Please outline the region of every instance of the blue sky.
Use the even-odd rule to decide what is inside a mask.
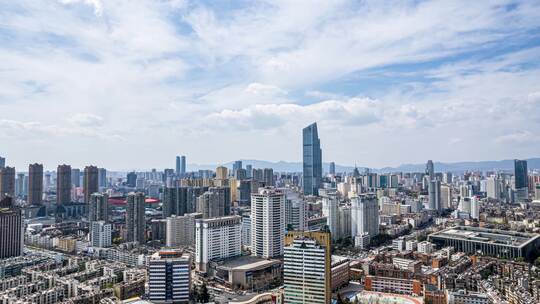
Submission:
[[[299,161],[301,154],[301,128],[315,120],[319,125],[324,161],[375,167],[421,162],[430,159],[441,161],[486,160],[540,156],[540,1],[156,1],[105,1],[101,0],[17,1],[0,1],[0,155],[7,157],[10,164],[23,169],[29,162],[42,162],[50,169],[63,162],[80,167],[90,163],[116,170],[172,167],[175,154],[185,154],[192,163],[222,163],[241,158],[252,159]]]

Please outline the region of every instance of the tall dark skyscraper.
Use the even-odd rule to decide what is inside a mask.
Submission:
[[[131,172],[127,174],[127,185],[130,187],[134,188],[136,185],[137,178],[137,174],[135,172]]]
[[[88,221],[102,221],[109,222],[109,211],[108,195],[100,193],[93,193],[90,198],[90,203],[88,207],[89,208],[88,217]]]
[[[33,205],[37,205],[42,203],[43,189],[43,165],[35,163],[36,164],[30,164],[29,167],[28,193],[28,203]]]
[[[23,246],[23,233],[22,216],[20,208],[14,206],[12,197],[6,197],[0,200],[0,259],[2,259],[21,255]]]
[[[529,198],[528,197],[528,177],[527,160],[519,160],[515,159],[514,162],[514,174],[515,182],[516,198],[519,202]]]
[[[95,166],[87,166],[84,170],[83,193],[84,191],[84,203],[88,204],[90,201],[90,196],[94,193],[98,192],[99,190],[99,171],[97,167]]]
[[[71,174],[71,166],[65,164],[57,166],[57,206],[67,203],[71,202],[71,189],[72,185]]]
[[[235,172],[237,171],[235,170],[242,169],[243,165],[242,167],[242,161],[240,160],[236,161],[233,164],[233,168],[232,172],[234,173]]]
[[[133,192],[128,194],[127,201],[126,215],[127,237],[127,242],[138,242],[141,244],[145,244],[145,231],[146,227],[145,216],[145,197],[144,193],[139,192],[135,193]]]
[[[263,171],[263,181],[266,187],[274,186],[274,173],[272,168],[265,168]]]
[[[432,160],[428,160],[427,164],[426,165],[426,173],[429,177],[429,179],[430,181],[434,179],[434,165]]]
[[[15,168],[13,167],[3,167],[5,168],[0,168],[0,199],[1,199],[7,195],[7,196],[14,197],[15,195]]]
[[[335,164],[334,162],[330,162],[329,167],[329,172],[331,175],[335,175]]]
[[[0,157],[0,169],[4,168],[5,166],[5,159],[4,157]]]
[[[304,195],[318,195],[318,190],[322,180],[322,152],[318,135],[317,124],[315,122],[303,129],[303,189]]]

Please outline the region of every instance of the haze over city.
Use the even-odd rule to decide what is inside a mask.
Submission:
[[[422,163],[429,158],[450,162],[540,157],[540,138],[534,131],[540,127],[540,77],[538,61],[540,57],[540,9],[538,1],[399,1],[324,1],[316,3],[299,1],[202,1],[22,1],[1,1],[0,52],[0,133],[1,151],[17,167],[24,167],[29,161],[42,163],[51,170],[61,161],[80,167],[92,163],[116,170],[169,167],[176,152],[188,155],[191,163],[220,164],[241,158],[275,161],[299,161],[301,157],[300,128],[317,121],[324,148],[324,161],[371,167],[396,166],[403,163]]]

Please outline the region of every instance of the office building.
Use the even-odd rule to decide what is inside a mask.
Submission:
[[[197,219],[201,218],[201,213],[191,213],[180,216],[172,215],[166,219],[166,247],[194,246],[195,242],[195,225]]]
[[[99,168],[98,171],[98,184],[99,188],[106,188],[108,184],[107,179],[107,170],[104,168]]]
[[[318,135],[317,124],[315,122],[303,129],[303,189],[304,195],[318,195],[318,190],[322,181],[322,152]]]
[[[189,303],[191,287],[191,263],[189,254],[178,251],[158,251],[150,257],[148,269],[148,297],[151,302],[158,304],[181,303]]]
[[[13,197],[11,198],[15,197],[15,168],[13,167],[2,167],[4,168],[0,168],[0,199],[4,198],[6,196]]]
[[[518,201],[522,201],[528,199],[528,177],[527,160],[519,160],[515,159],[514,162],[514,174],[515,182],[516,198]]]
[[[137,179],[137,174],[134,172],[128,172],[126,178],[126,185],[129,187],[134,188],[136,187]]]
[[[216,179],[219,180],[224,180],[228,178],[228,170],[227,168],[223,166],[220,166],[216,168]]]
[[[260,188],[258,193],[252,194],[251,201],[251,245],[252,255],[259,256],[265,258],[279,257],[283,255],[283,242],[285,227],[285,215],[284,211],[285,199],[285,195],[280,191],[274,188]]]
[[[491,229],[467,226],[458,226],[445,229],[429,235],[427,240],[433,243],[439,248],[451,246],[457,251],[473,254],[487,255],[501,258],[512,259],[522,258],[528,261],[534,260],[538,255],[540,248],[540,235],[536,234]]]
[[[104,193],[93,193],[90,198],[90,201],[88,207],[88,219],[90,222],[97,221],[102,221],[108,224],[109,220],[109,208],[108,195]]]
[[[81,173],[80,169],[72,169],[71,174],[71,182],[74,187],[80,187],[80,179]]]
[[[238,170],[243,168],[242,163],[242,161],[240,160],[236,161],[233,164],[232,172],[236,172]]]
[[[442,211],[441,196],[441,182],[438,180],[430,180],[428,189],[429,193],[429,204],[428,206],[430,210]]]
[[[195,260],[197,269],[202,272],[207,272],[207,264],[211,261],[225,259],[241,255],[241,216],[228,216],[209,219],[201,219],[196,221],[196,231]]]
[[[5,162],[6,164],[5,160],[7,160],[3,157],[0,157],[0,169],[6,168],[5,167]]]
[[[368,235],[371,239],[379,234],[379,209],[376,195],[369,193],[371,194],[362,194],[351,198],[351,236],[355,239],[355,243],[358,247],[358,242],[363,241],[364,236]]]
[[[145,216],[145,197],[144,193],[137,192],[137,193],[132,192],[128,194],[127,201],[126,223],[127,233],[127,242],[138,242],[144,245],[145,241],[145,231],[146,227]]]
[[[92,221],[90,229],[91,239],[91,243],[93,247],[97,247],[102,248],[110,247],[112,243],[111,236],[112,231],[111,224],[108,224],[104,221]]]
[[[241,206],[250,206],[251,204],[252,180],[242,180],[238,182],[238,185],[236,189],[237,193],[237,197],[238,205]]]
[[[57,166],[57,198],[56,202],[58,206],[71,202],[71,192],[72,184],[71,173],[72,171],[71,166],[65,164]]]
[[[330,162],[329,167],[329,174],[331,175],[335,175],[336,172],[334,171],[336,170],[335,167],[335,162]]]
[[[186,173],[186,157],[184,156],[176,156],[176,174],[180,176],[184,176]]]
[[[90,198],[93,193],[99,192],[98,182],[99,176],[99,171],[97,167],[95,166],[86,166],[84,170],[83,183],[84,203],[88,204],[90,200]]]
[[[447,209],[451,208],[452,204],[452,200],[451,187],[447,185],[441,185],[440,189],[441,191],[441,208],[443,209]]]
[[[263,173],[263,169],[258,169],[254,168],[256,169],[252,169],[252,179],[255,181],[260,182],[264,182]]]
[[[13,198],[9,197],[6,197],[0,200],[0,259],[3,259],[22,255],[24,237],[23,228],[23,222],[21,210],[13,204]]]
[[[248,164],[247,166],[246,164],[246,176],[248,179],[252,178],[252,165]]]
[[[274,185],[274,173],[272,168],[266,168],[264,169],[263,170],[263,182],[266,188],[267,187],[273,187]]]
[[[29,173],[28,196],[28,203],[32,205],[38,205],[42,203],[43,195],[43,165],[35,163],[29,165]]]
[[[486,182],[486,196],[489,198],[496,199],[500,199],[501,197],[501,183],[499,179],[495,177],[488,177],[488,178]]]
[[[284,260],[284,268],[283,272],[284,282],[284,303],[323,304],[331,303],[331,237],[329,232],[315,231],[317,232],[298,232],[294,231],[288,233],[285,239]]]
[[[428,160],[428,161],[426,165],[426,175],[428,175],[430,181],[434,179],[435,179],[434,170],[434,165],[432,160]]]

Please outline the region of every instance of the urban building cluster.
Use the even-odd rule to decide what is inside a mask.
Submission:
[[[342,170],[333,161],[323,166],[323,153],[316,123],[303,128],[303,172],[277,172],[270,168],[255,168],[252,164],[239,161],[210,170],[190,171],[185,156],[177,156],[174,168],[136,172],[114,172],[92,165],[81,169],[62,164],[50,172],[37,162],[18,172],[0,157],[0,304],[37,303],[227,303],[248,304],[287,303],[323,304],[334,303],[531,304],[540,302],[540,170],[528,168],[526,160],[515,160],[513,170],[469,171],[437,171],[437,164],[430,160],[422,172],[384,172],[366,169]]]

